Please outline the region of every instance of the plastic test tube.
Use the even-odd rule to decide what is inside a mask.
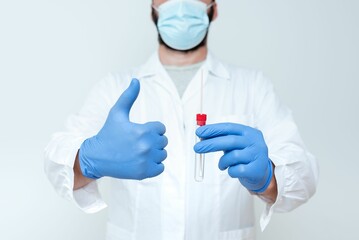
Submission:
[[[204,170],[205,158],[205,154],[201,154],[195,153],[195,181],[200,182],[202,182],[204,177]],[[202,126],[206,125],[207,115],[205,114],[197,114],[196,118],[197,122],[197,128]],[[196,135],[196,143],[202,140]]]

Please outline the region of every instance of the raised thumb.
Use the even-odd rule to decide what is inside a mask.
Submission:
[[[117,112],[117,116],[121,119],[119,120],[125,120],[129,121],[129,114],[134,102],[135,102],[139,94],[140,90],[140,84],[138,79],[132,79],[132,80],[129,86],[121,95],[117,101],[114,107]]]

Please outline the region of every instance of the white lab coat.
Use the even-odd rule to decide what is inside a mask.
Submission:
[[[260,72],[233,67],[222,63],[209,54],[203,66],[190,83],[181,99],[174,84],[169,77],[160,62],[157,54],[154,54],[146,64],[126,74],[111,74],[94,87],[81,111],[67,120],[66,131],[55,134],[45,151],[45,170],[49,179],[59,194],[76,202],[80,208],[89,213],[96,212],[109,205],[107,240],[119,239],[190,240],[204,239],[209,240],[254,239],[254,224],[253,197],[237,180],[230,177],[227,172],[218,170],[218,161],[222,152],[206,154],[204,182],[198,184],[194,179],[194,168],[195,116],[200,110],[200,71],[204,70],[204,111],[208,116],[208,123],[231,122],[245,124],[259,129],[263,132],[269,151],[269,156],[275,165],[275,174],[278,186],[278,197],[275,204],[266,206],[261,218],[261,227],[265,227],[273,212],[287,212],[307,201],[315,192],[318,175],[317,160],[305,149],[296,125],[293,121],[290,110],[280,103],[274,92],[271,84]],[[73,165],[77,151],[84,140],[96,134],[104,123],[109,110],[129,83],[132,77],[139,78],[141,85],[140,94],[131,111],[130,120],[141,124],[150,121],[160,121],[166,125],[169,142],[167,147],[168,157],[164,162],[165,170],[160,176],[140,181],[112,179],[111,200],[106,205],[99,194],[96,181],[77,191],[73,191]]]

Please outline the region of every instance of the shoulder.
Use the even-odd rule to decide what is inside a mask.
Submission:
[[[126,89],[127,87],[130,83],[133,78],[137,78],[138,74],[138,73],[142,67],[143,66],[138,66],[140,67],[135,67],[126,71],[118,72],[109,72],[101,79],[95,84],[94,88],[101,89],[116,90],[116,91],[120,89]]]
[[[219,60],[212,56],[212,60],[213,65],[220,66],[217,68],[222,68],[228,77],[230,83],[232,87],[235,91],[246,90],[244,91],[249,91],[253,93],[265,92],[273,90],[273,85],[271,81],[261,70],[253,68],[247,67],[239,66],[232,64]]]
[[[131,75],[130,71],[126,72],[110,72],[105,75],[98,83],[98,85],[102,85],[110,87],[117,87],[128,84],[131,80]]]
[[[261,75],[262,75],[262,72],[259,70],[252,68],[244,67],[231,64],[225,63],[226,68],[230,73],[231,78],[235,80],[239,80],[254,81]]]
[[[228,78],[234,83],[240,82],[245,83],[253,84],[257,82],[258,80],[260,81],[265,78],[263,72],[257,69],[246,67],[234,65],[221,60],[209,53],[209,57],[210,61],[209,62],[210,68],[214,69],[216,72]]]
[[[144,77],[148,76],[149,75],[153,75],[156,70],[154,69],[158,68],[159,60],[158,61],[158,57],[155,53],[150,56],[146,62],[141,65],[139,65],[130,69],[126,71],[118,72],[114,72],[108,73],[106,77],[102,80],[105,82],[115,84],[120,87],[120,88],[124,86],[128,86],[132,79],[136,78],[140,80]]]

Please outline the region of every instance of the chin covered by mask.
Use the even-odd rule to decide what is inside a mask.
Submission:
[[[197,46],[203,41],[207,34],[210,21],[206,11],[215,4],[213,2],[209,5],[197,0],[169,0],[158,7],[152,6],[158,13],[157,27],[162,40],[165,44],[174,49],[183,51],[191,49]]]

